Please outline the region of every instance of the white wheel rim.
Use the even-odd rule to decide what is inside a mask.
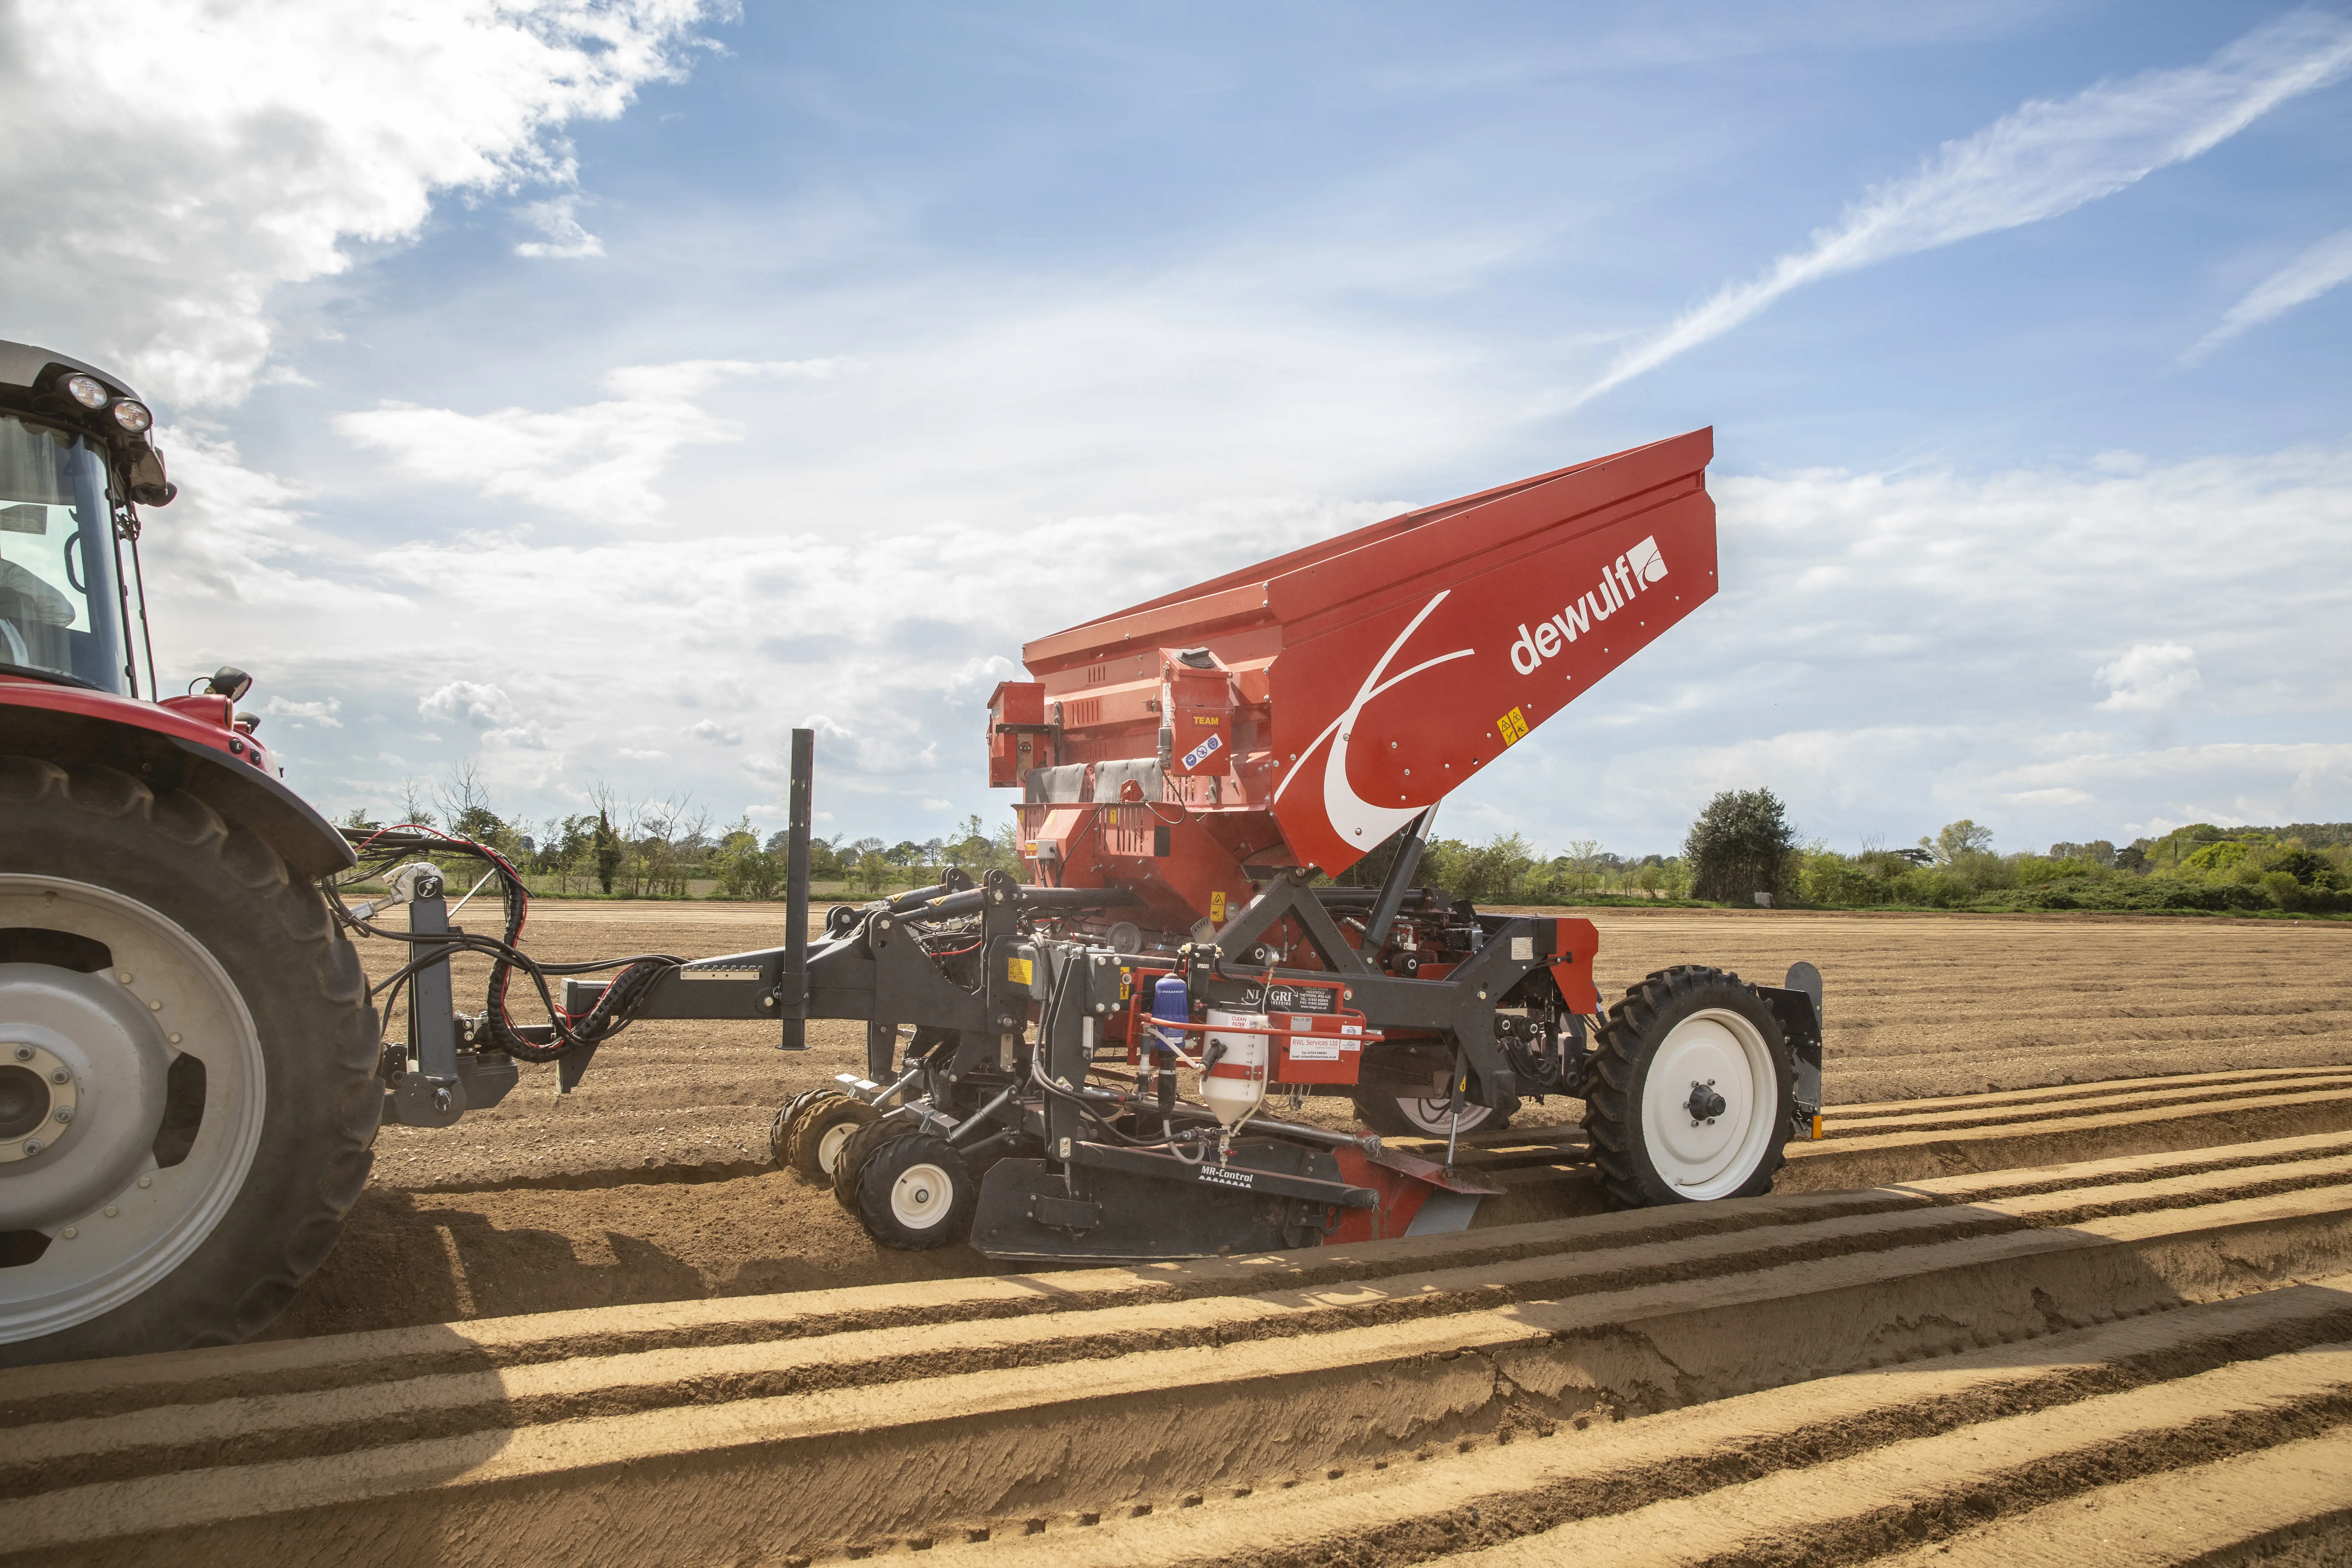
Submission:
[[[1660,1177],[1685,1198],[1709,1199],[1734,1194],[1751,1178],[1769,1147],[1779,1097],[1777,1077],[1766,1042],[1750,1020],[1732,1011],[1706,1008],[1679,1022],[1654,1053],[1644,1079],[1642,1117],[1646,1151]],[[1723,1110],[1712,1118],[1694,1117],[1690,1102],[1701,1088],[1722,1099]]]
[[[923,1163],[912,1165],[900,1173],[892,1184],[889,1200],[892,1215],[902,1225],[912,1230],[925,1230],[942,1220],[952,1205],[952,1184],[949,1173],[937,1163]]]
[[[1396,1102],[1403,1117],[1424,1134],[1442,1137],[1451,1132],[1467,1133],[1482,1126],[1495,1115],[1493,1108],[1465,1102],[1456,1121],[1450,1098],[1400,1097]]]
[[[74,1121],[37,1152],[0,1162],[0,1233],[38,1233],[50,1238],[37,1259],[0,1269],[0,1343],[34,1338],[83,1323],[137,1298],[173,1272],[213,1232],[242,1189],[256,1156],[266,1109],[266,1068],[257,1028],[241,995],[215,959],[185,930],[158,911],[108,889],[64,879],[0,874],[0,926],[68,931],[105,944],[114,960],[107,971],[90,975],[46,964],[0,963],[0,1067],[16,1062],[20,1047],[31,1047],[31,1060],[71,1074]],[[172,1065],[185,1055],[204,1067],[203,1118],[184,1158],[162,1167],[153,1152]]]
[[[841,1150],[862,1124],[845,1121],[827,1128],[819,1137],[816,1158],[820,1171],[828,1176],[834,1172]]]

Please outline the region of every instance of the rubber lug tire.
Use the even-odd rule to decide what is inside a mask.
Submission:
[[[836,1153],[830,1179],[834,1195],[845,1212],[857,1213],[857,1184],[866,1162],[881,1143],[911,1131],[909,1121],[885,1115],[857,1129]]]
[[[831,1181],[831,1170],[821,1159],[827,1134],[839,1128],[859,1126],[877,1120],[880,1113],[865,1102],[842,1095],[814,1100],[794,1121],[790,1155],[791,1167],[806,1180],[824,1185]]]
[[[788,1166],[793,1120],[810,1103],[820,1095],[841,1093],[838,1089],[825,1086],[802,1091],[790,1099],[780,1107],[772,1121],[769,1137],[772,1157],[779,1170]]]
[[[775,1153],[779,1168],[803,1174],[794,1164],[793,1150],[801,1122],[819,1104],[830,1100],[845,1100],[850,1097],[838,1089],[824,1088],[798,1095],[779,1112],[779,1121],[772,1122],[771,1134],[772,1152]]]
[[[1652,1058],[1678,1023],[1705,1009],[1736,1012],[1757,1028],[1774,1067],[1778,1092],[1767,1114],[1773,1118],[1763,1153],[1744,1183],[1719,1197],[1746,1197],[1769,1193],[1784,1156],[1794,1119],[1795,1063],[1769,1005],[1735,973],[1706,966],[1683,965],[1652,973],[1612,1007],[1596,1038],[1587,1082],[1584,1130],[1604,1195],[1615,1208],[1635,1208],[1696,1201],[1661,1175],[1646,1149],[1643,1133],[1643,1093]]]
[[[244,1000],[261,1040],[266,1096],[262,1131],[240,1191],[208,1236],[173,1272],[139,1297],[78,1325],[0,1346],[0,1365],[19,1365],[241,1342],[268,1327],[331,1251],[372,1168],[372,1147],[385,1095],[378,1072],[381,1033],[362,965],[313,882],[295,875],[270,844],[183,790],[156,790],[126,773],[97,765],[67,770],[43,759],[0,755],[0,870],[84,882],[133,900],[177,923],[215,956]]]
[[[978,1185],[961,1155],[943,1139],[928,1133],[903,1133],[882,1142],[865,1163],[858,1186],[857,1216],[870,1236],[883,1246],[908,1251],[930,1250],[966,1234],[976,1203]],[[935,1222],[917,1229],[895,1212],[891,1199],[900,1176],[920,1164],[936,1167],[951,1184],[950,1200]]]

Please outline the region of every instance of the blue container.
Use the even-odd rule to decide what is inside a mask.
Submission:
[[[1185,980],[1171,974],[1160,979],[1155,984],[1151,1012],[1153,1018],[1181,1025],[1190,1021],[1189,994]],[[1153,1029],[1155,1047],[1163,1055],[1181,1055],[1184,1031],[1181,1029]]]

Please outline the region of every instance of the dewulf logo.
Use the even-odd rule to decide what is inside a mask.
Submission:
[[[1531,674],[1545,661],[1620,610],[1648,585],[1664,581],[1669,572],[1654,536],[1634,545],[1601,572],[1597,588],[1587,591],[1560,613],[1536,626],[1532,632],[1522,623],[1510,654],[1515,668],[1523,675]]]

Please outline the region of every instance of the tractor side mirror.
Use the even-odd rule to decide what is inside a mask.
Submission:
[[[205,689],[209,694],[224,697],[233,703],[242,699],[251,687],[253,677],[236,667],[225,665],[217,669],[208,681]]]

